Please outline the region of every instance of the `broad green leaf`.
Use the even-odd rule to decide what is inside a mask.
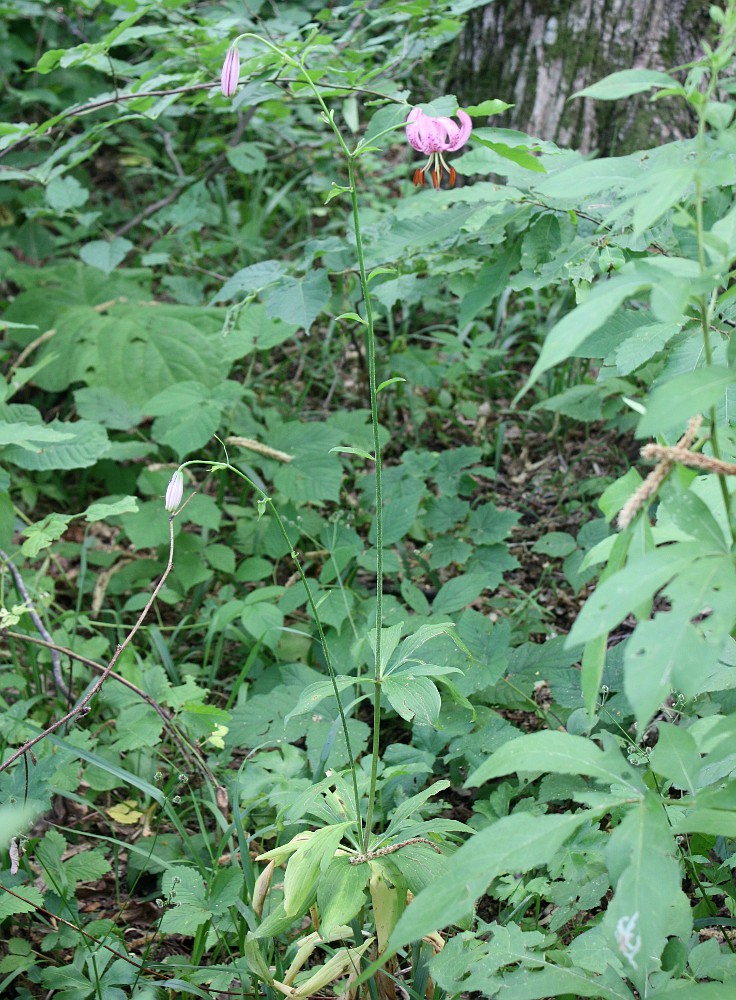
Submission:
[[[641,418],[637,430],[637,436],[642,437],[684,429],[687,419],[696,414],[705,412],[720,401],[729,387],[736,381],[736,373],[724,366],[712,365],[679,375],[656,388],[651,394],[645,415]]]
[[[325,269],[311,271],[303,278],[285,277],[266,294],[267,317],[281,320],[298,328],[303,328],[308,334],[316,318],[327,308],[331,295],[331,288],[328,274]]]
[[[104,315],[86,305],[65,309],[58,320],[56,336],[41,349],[41,358],[52,352],[57,358],[36,377],[40,387],[50,392],[62,392],[72,383],[81,381],[98,389],[107,388],[127,403],[143,408],[149,399],[165,389],[187,380],[197,381],[210,388],[224,380],[230,363],[224,355],[221,317],[212,311],[172,305],[115,304]],[[74,430],[75,424],[63,424],[62,429]]]
[[[296,324],[286,323],[279,319],[268,317],[265,305],[251,303],[239,313],[238,319],[231,330],[227,332],[223,342],[223,350],[228,358],[235,359],[245,357],[257,351],[268,351],[293,338],[299,328]]]
[[[43,870],[43,877],[47,887],[51,888],[63,895],[70,887],[66,872],[61,860],[67,846],[65,838],[57,830],[49,829],[38,844],[35,851],[35,858]]]
[[[476,600],[485,589],[486,581],[485,574],[477,573],[464,574],[451,578],[440,588],[433,602],[433,613],[437,615],[450,614],[462,610]]]
[[[660,968],[660,957],[670,935],[688,941],[692,926],[689,902],[682,889],[682,879],[674,842],[658,797],[649,795],[631,808],[611,835],[606,851],[608,869],[615,888],[614,899],[608,906],[603,922],[611,947],[621,953],[627,977],[644,993],[650,974]]]
[[[687,618],[674,612],[658,614],[654,619],[641,622],[628,641],[624,656],[624,691],[635,713],[637,723],[641,732],[669,695],[673,687],[682,687],[685,694],[692,696],[697,693],[701,685],[713,670],[718,660],[719,649],[706,641]]]
[[[648,323],[637,328],[634,333],[615,349],[615,359],[617,372],[621,375],[627,375],[634,371],[665,347],[668,342],[674,337],[681,327],[679,323],[672,322],[668,323]]]
[[[537,540],[532,547],[532,551],[546,555],[555,558],[560,558],[570,554],[576,547],[575,539],[568,532],[561,532],[556,531],[549,532]]]
[[[295,707],[286,715],[284,721],[288,722],[293,717],[310,712],[323,700],[334,695],[334,688],[331,680],[325,680],[316,682],[304,688]],[[357,685],[358,681],[355,677],[340,675],[336,677],[337,688],[341,692]]]
[[[110,241],[98,240],[87,243],[81,247],[80,256],[83,262],[99,270],[103,271],[106,275],[111,273],[125,258],[134,245],[130,241],[122,237],[116,237]]]
[[[640,794],[640,782],[634,769],[629,766],[617,750],[601,750],[592,740],[562,732],[552,731],[541,731],[520,737],[505,744],[468,777],[466,786],[477,786],[492,778],[516,772],[542,772],[586,775],[612,785],[626,784],[636,795]]]
[[[558,815],[533,815],[529,813],[518,813],[501,819],[474,836],[447,860],[447,873],[418,895],[400,919],[390,940],[389,951],[394,952],[404,945],[456,922],[473,911],[474,904],[494,878],[512,871],[526,871],[544,865],[555,856],[564,843],[590,817],[585,813]]]
[[[691,537],[700,541],[709,550],[727,552],[728,547],[723,531],[708,505],[691,489],[680,489],[666,494],[658,510],[657,522],[660,527],[670,523]]]
[[[59,967],[48,967],[42,970],[41,976],[43,982],[59,1000],[71,1000],[76,997],[81,1000],[92,995],[95,991],[95,986],[83,972],[71,965],[63,965]]]
[[[640,558],[630,560],[625,567],[599,585],[587,601],[574,624],[566,644],[570,646],[581,644],[607,633],[630,613],[647,601],[677,573],[688,566],[702,554],[701,546],[692,543],[680,543],[647,553]]]
[[[592,290],[587,299],[554,325],[545,339],[540,356],[535,364],[522,392],[526,392],[546,370],[574,355],[576,349],[593,333],[601,327],[626,299],[651,286],[656,277],[641,264],[627,265],[607,281],[598,283]]]
[[[213,298],[211,304],[242,298],[250,294],[258,292],[279,280],[284,275],[284,265],[278,260],[265,260],[249,266],[238,271],[226,281],[220,290]],[[265,315],[265,309],[261,306],[256,308]]]
[[[440,695],[434,683],[427,678],[410,673],[388,675],[383,682],[383,691],[392,708],[405,720],[423,725],[436,726],[441,706]]]
[[[105,429],[97,424],[83,420],[68,422],[55,420],[44,427],[24,429],[23,424],[18,428],[19,442],[9,444],[1,451],[4,459],[22,468],[43,471],[57,469],[72,469],[90,467],[109,449],[109,441]],[[6,430],[15,435],[17,425],[11,424]]]
[[[733,1000],[733,981],[730,979],[724,983],[714,982],[707,982],[697,983],[687,982],[683,984],[682,980],[667,983],[664,987],[650,994],[651,1000],[666,1000],[706,1000]]]
[[[582,969],[556,967],[540,954],[536,956],[536,965],[545,967],[538,969],[520,968],[502,975],[492,971],[493,965],[487,972],[480,962],[476,968],[471,966],[470,973],[463,985],[468,989],[486,996],[494,995],[501,996],[506,1000],[549,1000],[558,996],[579,998],[584,997],[598,998],[598,1000],[634,1000],[634,995],[621,978],[610,970],[603,976],[593,974]]]
[[[480,117],[498,114],[514,106],[498,99],[492,99],[484,101],[477,105],[468,106],[463,109],[472,117]]]
[[[736,812],[732,810],[703,807],[696,805],[698,801],[694,800],[693,808],[684,808],[674,807],[667,812],[673,833],[680,834],[700,833],[711,836],[732,838],[736,837]]]
[[[308,840],[299,846],[289,859],[284,879],[284,905],[286,916],[293,917],[299,915],[308,907],[322,870],[326,869],[332,859],[345,831],[352,826],[352,822],[343,822],[316,830]]]
[[[41,550],[48,547],[66,531],[72,517],[51,513],[40,522],[30,525],[22,530],[21,534],[27,537],[22,546],[23,554],[33,559]]]
[[[588,97],[600,100],[615,100],[635,94],[657,88],[675,88],[679,91],[682,89],[680,83],[674,78],[663,72],[645,69],[630,69],[612,73],[598,82],[575,93],[572,97]]]
[[[63,213],[71,209],[81,207],[89,198],[89,191],[85,188],[73,177],[64,177],[56,176],[46,185],[45,198],[50,207],[56,212]]]
[[[477,207],[473,205],[454,204],[444,209],[428,211],[417,206],[418,218],[400,218],[380,237],[376,236],[367,249],[367,256],[371,263],[381,261],[389,261],[405,256],[415,250],[425,251],[427,247],[442,241],[456,238],[462,225],[470,219],[477,211]],[[456,169],[459,161],[455,161]]]
[[[471,653],[457,635],[453,623],[448,621],[446,622],[428,623],[419,627],[401,643],[395,658],[390,661],[386,673],[392,673],[406,663],[423,662],[418,660],[416,653],[429,642],[441,636],[447,636],[470,658]]]
[[[537,172],[546,173],[546,169],[538,158],[534,156],[530,150],[520,147],[512,147],[502,143],[488,141],[475,134],[472,140],[490,149],[505,159],[509,160],[526,169]]]
[[[348,856],[335,856],[319,879],[317,891],[317,904],[320,914],[321,922],[320,929],[323,936],[328,936],[337,925],[348,924],[359,912],[366,900],[365,891],[370,875],[370,868],[368,864],[352,865]]]
[[[671,781],[676,788],[694,794],[696,790],[701,766],[701,759],[695,741],[688,731],[681,727],[660,722],[658,729],[658,741],[650,757],[651,766],[654,771]]]
[[[104,502],[100,501],[90,505],[85,511],[83,515],[86,521],[90,523],[100,521],[123,513],[138,512],[137,498],[133,496],[126,496],[116,501],[110,502]]]

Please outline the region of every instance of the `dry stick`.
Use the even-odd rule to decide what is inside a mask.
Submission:
[[[37,630],[46,642],[51,652],[53,678],[57,688],[68,701],[71,697],[71,692],[64,679],[62,673],[60,656],[51,636],[37,612],[20,573],[10,557],[4,550],[0,549],[0,556],[9,567],[21,596]]]
[[[157,712],[184,757],[194,766],[199,768],[207,780],[211,782],[214,788],[218,788],[217,782],[206,762],[200,755],[196,747],[191,746],[182,736],[172,718],[166,710],[147,693],[120,674],[110,670],[109,677],[126,687],[139,697]],[[100,673],[104,673],[106,669],[103,665],[65,647],[56,645],[28,635],[7,630],[3,633],[10,638],[49,648],[80,662]]]
[[[619,529],[625,529],[649,499],[654,495],[666,478],[675,463],[688,464],[710,463],[716,461],[689,451],[694,442],[703,419],[700,414],[690,419],[686,432],[673,448],[654,445],[649,445],[642,449],[642,456],[647,457],[654,454],[647,449],[655,448],[660,461],[622,508],[618,516]],[[712,468],[711,464],[700,464],[700,467]],[[698,461],[694,463],[690,460],[694,458]]]
[[[437,853],[441,855],[443,854],[437,845],[429,839],[422,837],[414,837],[407,840],[374,850],[358,854],[350,858],[350,864],[355,865],[362,864],[377,858],[385,856],[396,852],[404,847],[416,844],[424,844],[428,846]]]
[[[28,741],[8,758],[0,764],[0,774],[19,758],[24,755],[34,746],[76,717],[86,714],[89,710],[89,704],[94,695],[99,692],[106,680],[110,675],[120,655],[130,642],[140,627],[173,567],[174,543],[174,518],[176,514],[172,514],[169,520],[170,534],[170,546],[168,563],[161,578],[133,627],[121,644],[118,645],[112,658],[100,677],[76,706],[36,737]]]

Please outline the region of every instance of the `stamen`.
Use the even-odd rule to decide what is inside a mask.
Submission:
[[[424,169],[420,168],[415,171],[413,179],[414,185],[415,187],[419,186],[424,187],[425,181]]]
[[[456,179],[456,171],[454,167],[449,167],[449,184],[451,188],[454,186]]]

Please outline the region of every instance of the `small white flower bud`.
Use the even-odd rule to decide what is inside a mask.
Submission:
[[[183,494],[184,483],[183,474],[179,468],[173,475],[167,488],[165,499],[165,509],[172,512],[175,511],[181,502]]]

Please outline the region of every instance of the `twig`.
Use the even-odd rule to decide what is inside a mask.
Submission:
[[[174,543],[174,514],[169,518],[170,536],[170,546],[168,563],[162,576],[133,627],[121,644],[117,646],[112,658],[97,681],[91,686],[80,702],[61,718],[55,722],[35,738],[27,740],[21,747],[0,764],[0,774],[20,757],[27,753],[30,749],[51,734],[75,718],[88,714],[90,700],[97,694],[112,671],[114,666],[121,654],[131,641],[146,617],[151,607],[173,567]]]
[[[428,839],[423,837],[415,837],[376,850],[358,854],[350,858],[350,864],[355,865],[362,864],[377,858],[385,856],[394,853],[407,846],[417,844],[424,844],[428,846],[437,853],[442,855],[442,851],[435,843]]]
[[[270,447],[253,439],[236,436],[230,436],[226,439],[226,443],[245,448],[258,453],[266,457],[287,463],[292,462],[295,456]]]
[[[22,597],[25,605],[37,630],[46,642],[51,654],[53,679],[56,686],[66,700],[71,698],[71,692],[63,677],[59,652],[54,644],[51,636],[37,612],[20,573],[10,557],[4,550],[0,549],[0,556],[8,566],[15,580],[16,586]]]
[[[618,524],[620,529],[625,529],[645,504],[657,491],[666,478],[675,463],[696,464],[709,469],[713,468],[712,463],[717,461],[689,451],[695,440],[703,419],[700,414],[690,420],[687,430],[674,447],[665,447],[648,444],[642,451],[642,457],[659,457],[659,462],[626,503],[618,515]]]
[[[191,746],[183,737],[169,713],[153,697],[123,676],[113,671],[109,671],[109,677],[127,688],[143,700],[156,711],[179,748],[180,752],[192,763],[200,769],[208,781],[217,789],[218,785],[212,772],[195,747]],[[99,663],[67,648],[22,633],[6,630],[4,634],[10,638],[57,650],[62,654],[74,659],[100,673],[105,673],[106,667]]]

